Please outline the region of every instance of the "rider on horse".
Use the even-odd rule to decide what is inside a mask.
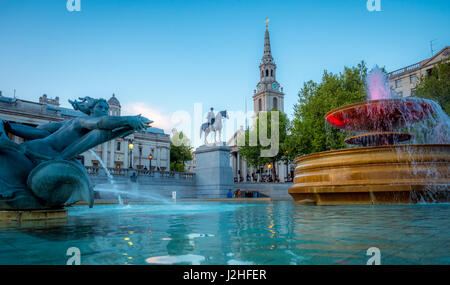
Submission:
[[[212,106],[210,109],[210,110],[207,115],[207,122],[211,125],[213,125],[215,120],[215,115],[213,110],[214,110]]]

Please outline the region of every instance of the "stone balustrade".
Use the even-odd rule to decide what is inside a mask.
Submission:
[[[409,72],[420,68],[421,66],[421,64],[420,63],[416,63],[411,65],[394,71],[390,73],[390,76],[391,78],[399,76],[407,72]]]
[[[164,171],[153,171],[140,169],[120,168],[108,168],[108,170],[112,176],[117,177],[130,177],[134,173],[138,176],[159,178],[163,179],[188,180],[193,181],[195,178],[195,173],[186,172]],[[105,175],[104,169],[100,167],[90,166],[85,166],[88,175],[93,176]]]

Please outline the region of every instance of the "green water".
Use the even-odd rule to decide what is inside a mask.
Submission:
[[[81,255],[81,264],[249,264],[261,265],[284,264],[351,264],[364,265],[370,257],[365,254],[369,247],[379,247],[381,254],[381,264],[450,264],[450,204],[347,206],[299,206],[290,201],[273,202],[183,202],[160,204],[108,205],[97,205],[92,209],[82,206],[71,207],[67,220],[47,222],[29,222],[20,224],[0,224],[0,264],[66,264],[69,257],[65,253],[70,246],[79,248]]]

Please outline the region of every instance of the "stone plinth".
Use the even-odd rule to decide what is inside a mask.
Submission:
[[[58,219],[67,218],[67,209],[61,209],[59,210],[27,210],[19,211],[21,210],[13,211],[0,211],[0,221],[24,221],[41,220]]]
[[[196,177],[196,198],[225,198],[230,188],[233,189],[233,175],[230,163],[230,148],[225,145],[216,145],[214,146],[200,146],[195,152],[196,165],[195,169]]]

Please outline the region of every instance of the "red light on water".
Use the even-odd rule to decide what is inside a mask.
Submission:
[[[331,114],[326,117],[326,118],[329,123],[335,126],[339,126],[337,127],[343,126],[345,122],[342,119],[338,118],[332,114]]]

